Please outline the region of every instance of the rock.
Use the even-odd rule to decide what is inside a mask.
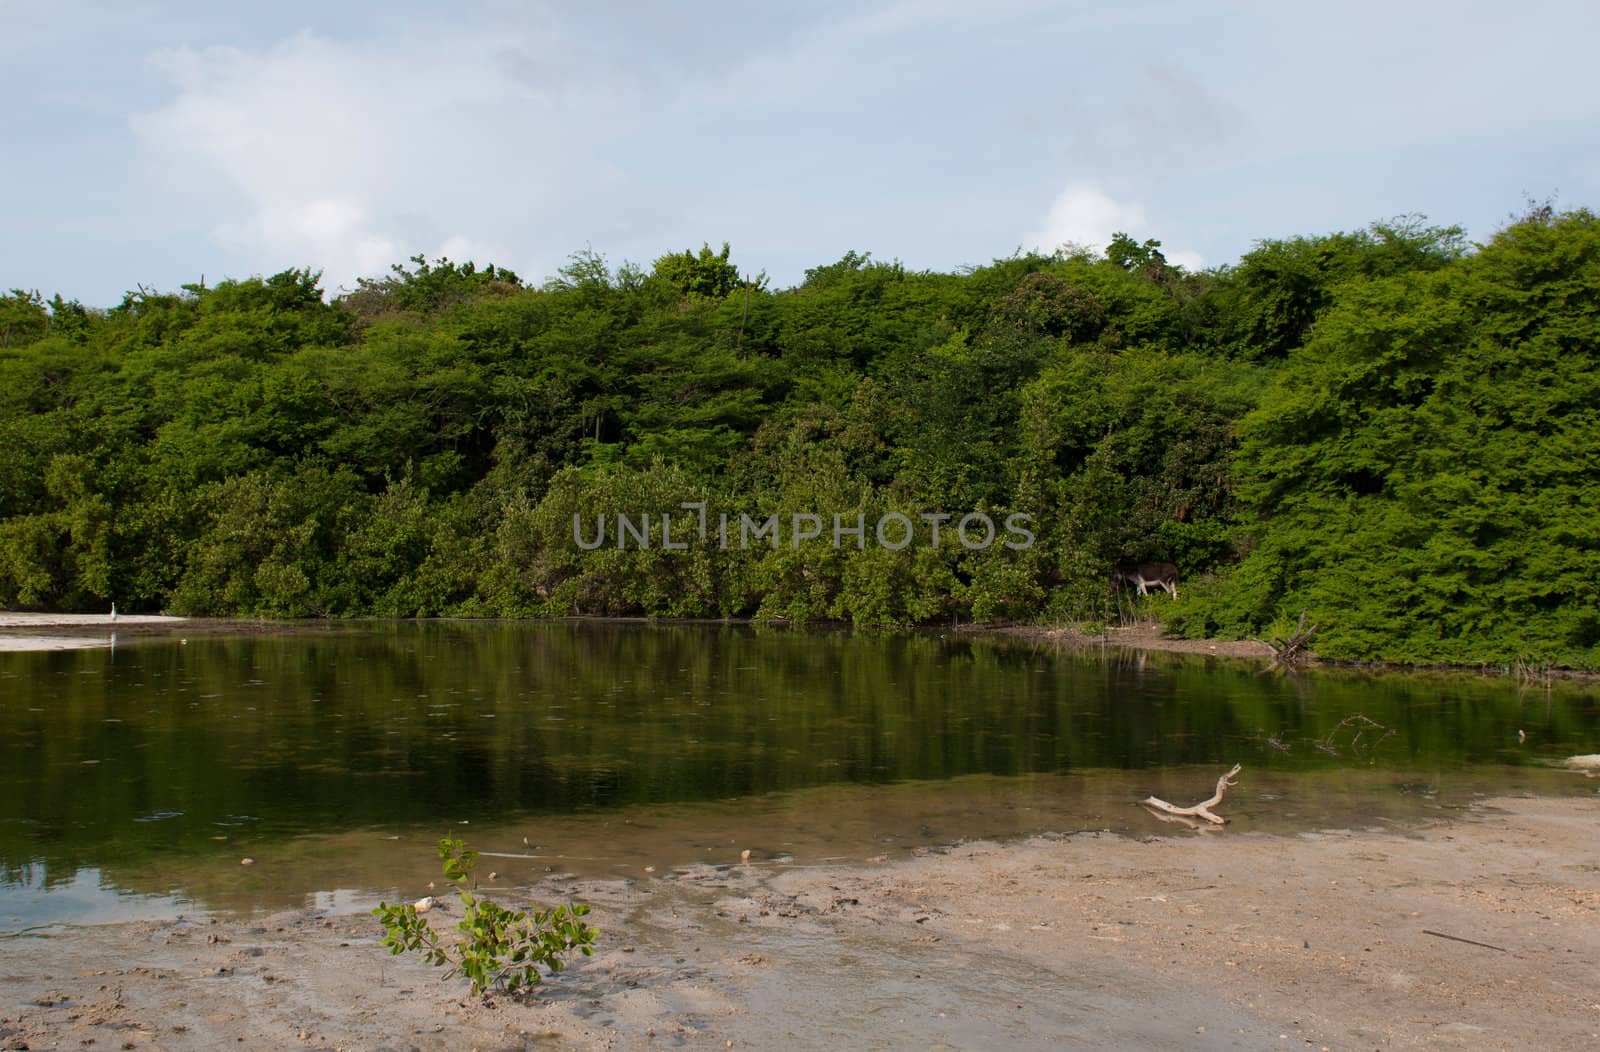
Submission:
[[[249,857],[245,857],[240,860],[240,864],[244,866],[249,866],[255,864],[255,860]]]

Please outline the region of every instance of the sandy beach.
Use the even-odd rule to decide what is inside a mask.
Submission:
[[[0,611],[0,652],[16,652],[84,649],[110,646],[115,632],[142,631],[181,624],[187,619],[179,617],[119,614],[114,618],[109,614],[49,614]]]
[[[0,629],[21,628],[70,628],[121,627],[131,625],[149,625],[172,624],[183,622],[186,618],[160,615],[119,614],[114,618],[109,614],[77,614],[0,612]]]
[[[1286,837],[1229,831],[1139,839],[1092,833],[960,844],[909,859],[836,866],[764,864],[693,867],[627,881],[584,881],[560,873],[541,875],[531,889],[543,901],[571,896],[594,904],[601,949],[525,999],[470,997],[462,980],[441,982],[429,967],[387,955],[372,917],[303,909],[264,915],[53,929],[5,939],[0,1038],[10,1048],[846,1048],[1575,1048],[1599,1041],[1600,799],[1489,799],[1455,819],[1418,828],[1317,829]]]

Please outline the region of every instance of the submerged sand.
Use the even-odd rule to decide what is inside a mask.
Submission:
[[[1059,1048],[1577,1048],[1600,1040],[1600,798],[1493,799],[1456,818],[1417,829],[1324,829],[1288,836],[1224,831],[1142,839],[1093,833],[961,844],[906,860],[812,867],[776,862],[695,867],[623,881],[545,875],[532,891],[543,900],[572,896],[594,903],[602,948],[527,999],[475,998],[416,962],[387,955],[372,917],[301,910],[230,920],[199,919],[60,929],[0,939],[0,1042],[27,1048]]]

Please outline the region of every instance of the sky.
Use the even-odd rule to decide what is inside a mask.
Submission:
[[[224,4],[0,0],[0,289],[34,289],[107,307],[138,286],[160,289],[312,266],[332,295],[417,254],[497,264],[539,281],[583,249],[646,266],[661,254],[731,241],[735,264],[785,287],[852,250],[941,271],[1070,243],[1100,250],[1116,231],[1161,240],[1168,258],[1192,268],[1230,264],[1260,239],[1345,230],[1415,212],[1484,241],[1531,197],[1566,207],[1600,207],[1600,102],[1592,51],[1600,32],[1600,6],[1578,3],[1091,3],[1002,0],[956,3],[476,3]]]

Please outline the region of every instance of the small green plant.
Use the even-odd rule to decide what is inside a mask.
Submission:
[[[430,905],[380,903],[372,912],[379,918],[387,934],[381,941],[395,955],[414,950],[435,967],[449,967],[444,979],[463,974],[471,981],[474,994],[483,994],[493,987],[514,991],[539,984],[541,964],[553,975],[564,967],[563,956],[574,949],[590,957],[599,931],[582,920],[591,907],[580,903],[516,912],[473,893],[476,886],[471,877],[480,853],[466,848],[462,840],[447,836],[439,841],[438,850],[445,878],[455,884],[465,914],[456,928],[462,937],[454,947],[442,944],[438,933],[422,915]]]

